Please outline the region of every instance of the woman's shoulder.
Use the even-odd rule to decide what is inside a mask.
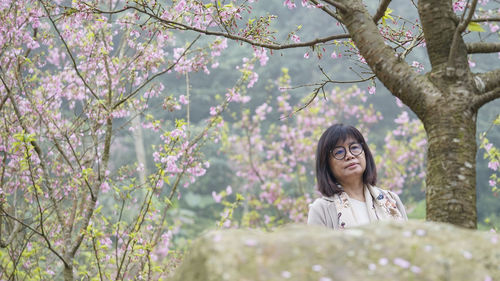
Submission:
[[[330,206],[334,203],[334,197],[329,197],[323,196],[314,200],[309,206],[311,208],[320,208]]]
[[[335,229],[337,223],[338,225],[336,208],[332,197],[320,197],[316,199],[315,198],[314,202],[309,205],[308,224],[320,225]]]

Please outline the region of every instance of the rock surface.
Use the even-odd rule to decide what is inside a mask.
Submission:
[[[500,280],[500,237],[496,233],[468,230],[445,224],[411,221],[405,224],[389,223],[374,224],[343,231],[333,231],[322,227],[302,225],[289,225],[270,233],[254,230],[227,230],[210,232],[197,239],[193,244],[190,252],[176,272],[172,280],[179,281],[215,281],[230,280],[235,281],[266,280],[314,280],[318,281],[355,280],[458,280],[477,281]]]

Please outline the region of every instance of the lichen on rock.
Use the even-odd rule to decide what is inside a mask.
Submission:
[[[214,231],[207,233],[195,241],[189,253],[171,280],[210,281],[235,280],[239,281],[270,280],[320,280],[324,281],[345,280],[462,280],[473,281],[500,280],[500,244],[496,233],[469,230],[447,224],[415,221],[403,223],[382,223],[368,225],[343,231],[335,231],[318,226],[296,225],[288,225],[270,232],[256,230],[240,229]]]

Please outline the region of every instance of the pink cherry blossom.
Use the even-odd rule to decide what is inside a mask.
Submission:
[[[411,264],[406,260],[402,258],[395,258],[393,261],[394,264],[400,267],[405,268],[409,268]]]
[[[296,6],[294,2],[292,1],[294,0],[285,0],[284,2],[284,6],[289,7],[287,8],[292,9],[296,8]]]
[[[222,195],[218,194],[214,191],[212,191],[212,197],[216,203],[220,203],[222,198]]]
[[[300,37],[298,35],[294,34],[293,33],[290,38],[293,42],[298,43],[300,42]]]
[[[498,161],[492,161],[494,162],[489,162],[488,164],[488,168],[489,168],[494,171],[497,171],[500,165]]]

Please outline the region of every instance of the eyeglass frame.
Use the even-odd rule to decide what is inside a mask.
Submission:
[[[340,161],[344,160],[347,155],[347,151],[348,151],[355,157],[356,157],[362,154],[364,150],[363,145],[363,143],[354,142],[350,144],[349,145],[347,150],[345,146],[336,146],[332,149],[330,151],[330,155],[335,159]],[[344,153],[343,157],[339,159],[336,157],[335,157],[334,153],[333,153],[336,148],[343,148],[344,152]],[[358,145],[361,147],[361,151],[357,154],[354,154],[351,150],[351,146],[353,145]]]

